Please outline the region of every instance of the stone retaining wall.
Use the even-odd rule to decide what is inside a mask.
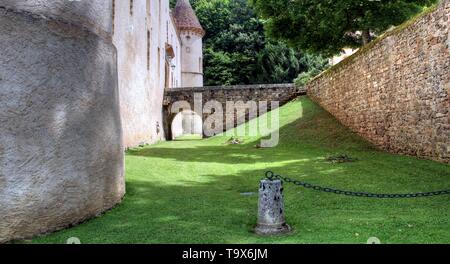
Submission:
[[[277,101],[280,106],[286,103],[300,95],[306,94],[305,88],[299,88],[292,84],[263,84],[261,85],[248,85],[226,86],[193,87],[189,88],[179,88],[167,90],[164,97],[164,129],[168,134],[166,138],[171,140],[172,136],[171,133],[172,129],[171,126],[174,116],[171,110],[172,105],[176,102],[186,101],[190,106],[191,111],[200,112],[195,107],[194,103],[195,95],[201,95],[202,103],[203,108],[208,102],[215,101],[221,106],[223,113],[223,124],[221,132],[226,131],[227,128],[234,127],[248,121],[249,117],[248,101],[252,101],[258,104],[262,101],[267,102],[270,111],[271,102]],[[228,116],[234,116],[234,120],[227,123],[226,115],[228,110],[234,112]],[[240,102],[244,104],[236,104],[236,108],[228,109],[227,102],[239,103]],[[211,114],[206,113],[196,113],[205,121]],[[243,113],[247,115],[241,118]]]
[[[444,0],[437,9],[419,18],[412,23],[388,33],[380,40],[375,42],[312,81],[307,88],[309,96],[337,118],[341,122],[368,140],[381,148],[392,152],[417,156],[450,163],[450,18],[450,0]]]

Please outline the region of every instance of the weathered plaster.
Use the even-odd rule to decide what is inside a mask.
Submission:
[[[171,17],[168,0],[157,1],[141,0],[134,0],[132,15],[129,1],[115,1],[115,23],[113,40],[118,52],[118,74],[120,97],[120,107],[124,136],[124,147],[133,147],[145,143],[153,143],[164,139],[164,132],[162,128],[162,104],[166,81],[166,70],[169,69],[168,88],[181,85],[181,46],[178,35]],[[167,69],[166,65],[166,46],[171,45],[175,56]]]
[[[103,35],[110,31],[110,13],[106,14],[111,2],[102,0],[77,2],[61,1],[15,1],[1,0],[0,7],[6,6],[13,10],[0,9],[0,125],[0,242],[28,237],[60,229],[98,215],[121,201],[124,191],[122,134],[118,103],[116,50],[109,40],[111,36],[97,35],[99,28]]]
[[[112,29],[111,17],[112,11],[112,0],[100,1],[96,0],[92,1],[80,1],[58,0],[0,0],[0,7],[12,10],[27,12],[41,18],[46,18],[61,21],[65,23],[70,23],[82,27],[103,37],[110,38],[110,34]]]
[[[180,35],[182,46],[181,57],[182,55],[182,87],[203,87],[203,51],[202,36],[196,33],[189,31],[182,31]]]

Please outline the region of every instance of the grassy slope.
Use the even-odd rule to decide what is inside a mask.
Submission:
[[[199,141],[188,140],[162,143],[129,152],[126,158],[127,194],[123,203],[103,216],[76,227],[34,240],[35,243],[64,243],[67,238],[74,236],[79,237],[83,243],[365,243],[369,237],[376,236],[384,243],[415,243],[450,242],[450,196],[404,200],[386,200],[342,197],[333,194],[319,193],[289,185],[285,186],[287,222],[296,230],[293,234],[279,237],[258,237],[251,232],[256,220],[257,196],[241,196],[241,192],[257,192],[258,182],[268,169],[306,181],[335,187],[375,192],[414,192],[450,188],[450,166],[416,158],[394,155],[379,151],[345,128],[323,110],[308,99],[304,97],[283,107],[281,111],[281,144],[274,149],[255,149],[256,138],[246,138],[243,145],[224,145],[228,137],[221,136]],[[346,153],[360,160],[354,163],[332,164],[324,161],[324,157],[338,153]]]

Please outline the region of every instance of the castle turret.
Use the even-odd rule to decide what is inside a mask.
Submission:
[[[173,13],[176,25],[179,32],[182,45],[181,55],[182,63],[182,69],[181,67],[182,74],[181,87],[203,87],[203,49],[202,39],[205,34],[205,32],[200,23],[189,1],[190,0],[178,0]]]

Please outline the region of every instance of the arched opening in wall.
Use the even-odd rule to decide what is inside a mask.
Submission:
[[[203,128],[202,117],[193,111],[191,110],[184,110],[176,115],[173,119],[171,125],[171,130],[172,140],[200,139],[204,138],[203,137]]]

